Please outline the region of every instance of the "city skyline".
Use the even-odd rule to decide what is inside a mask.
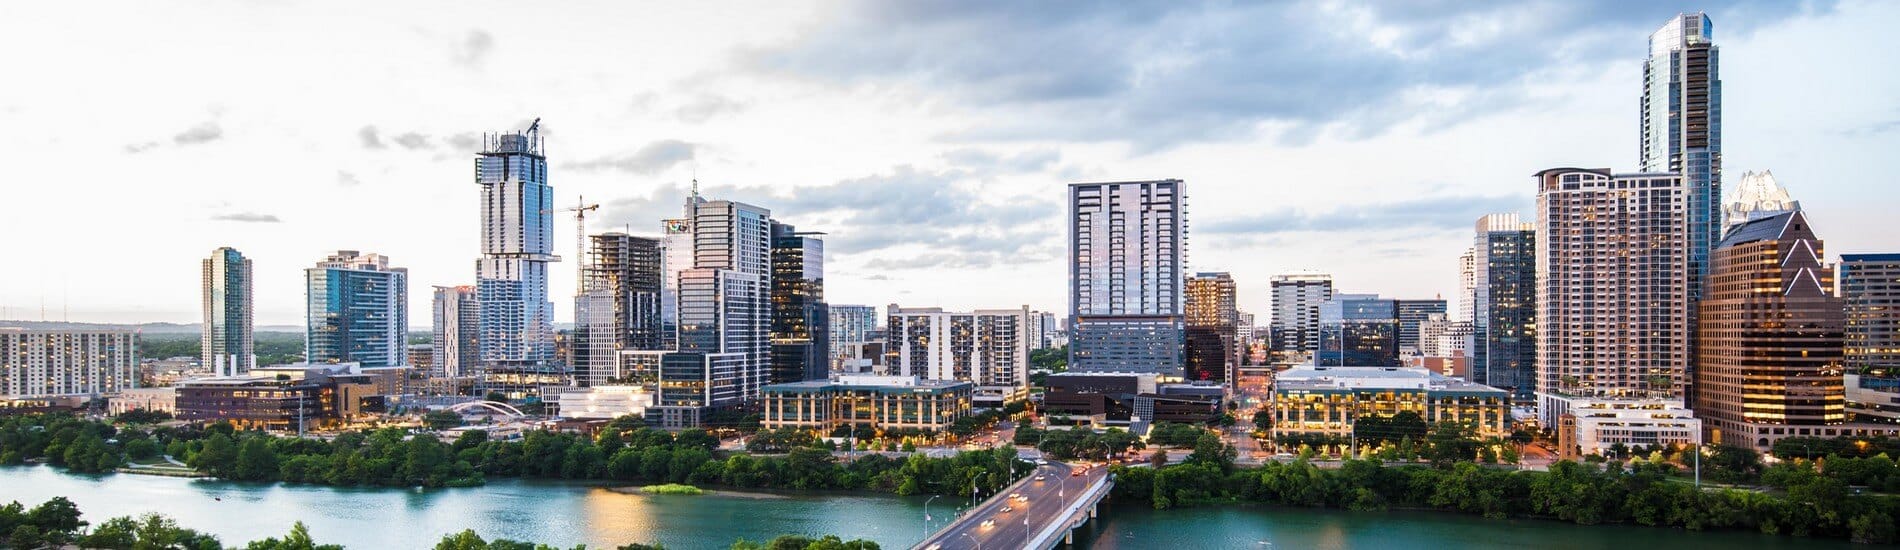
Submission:
[[[738,17],[689,9],[627,26],[721,21],[754,38],[717,42],[654,61],[637,79],[589,60],[679,37],[680,29],[660,29],[595,53],[438,9],[390,14],[393,21],[447,18],[428,32],[388,23],[342,23],[362,44],[331,52],[332,42],[281,20],[335,14],[334,7],[290,4],[186,18],[191,41],[150,40],[134,25],[145,6],[103,16],[89,32],[114,33],[74,55],[101,70],[71,81],[110,90],[146,54],[258,68],[259,76],[221,89],[190,85],[109,103],[73,103],[59,86],[40,83],[0,96],[0,123],[39,130],[0,138],[47,161],[22,167],[27,178],[93,183],[28,189],[0,213],[10,226],[76,235],[19,244],[23,255],[66,260],[0,275],[0,318],[80,321],[121,323],[193,321],[192,257],[229,245],[256,260],[257,325],[295,325],[302,317],[301,270],[311,257],[339,249],[379,250],[404,260],[418,285],[467,285],[477,198],[466,191],[468,138],[545,117],[558,207],[584,194],[606,205],[586,229],[654,236],[698,175],[706,194],[772,206],[800,229],[827,232],[828,301],[843,303],[931,303],[954,309],[1023,302],[1040,311],[1063,311],[1062,187],[1066,182],[1169,177],[1191,181],[1194,236],[1187,270],[1234,272],[1241,310],[1268,312],[1269,276],[1306,269],[1333,274],[1341,286],[1410,299],[1455,294],[1459,285],[1445,261],[1466,246],[1470,221],[1488,212],[1528,212],[1534,196],[1523,177],[1549,165],[1636,167],[1632,87],[1642,81],[1643,38],[1685,5],[1592,10],[1565,4],[1534,14],[1478,6],[1454,15],[1480,23],[1529,16],[1523,30],[1474,23],[1467,34],[1439,34],[1445,15],[1336,11],[1305,5],[1221,12],[1237,20],[1370,29],[1364,42],[1295,32],[1270,46],[1336,45],[1347,61],[1382,70],[1412,64],[1363,92],[1305,107],[1219,97],[1219,106],[1186,108],[1175,122],[1155,116],[1157,92],[1125,77],[1153,52],[1091,40],[1069,48],[1104,48],[1107,68],[1067,67],[1052,82],[986,77],[971,62],[938,54],[957,38],[954,22],[997,18],[995,7],[955,7],[892,49],[919,52],[915,65],[875,58],[859,64],[813,28],[856,37],[869,25],[917,14],[764,6]],[[1775,170],[1844,255],[1895,249],[1900,238],[1881,231],[1880,205],[1896,198],[1866,161],[1900,142],[1900,126],[1881,100],[1900,87],[1894,75],[1844,70],[1883,48],[1840,48],[1830,36],[1877,42],[1892,5],[1852,3],[1721,6],[1710,12],[1722,51],[1725,188],[1744,171]],[[105,260],[62,252],[92,229],[55,206],[101,191],[117,198],[93,205],[93,215],[162,225],[166,237],[117,259],[152,267],[136,281],[107,281]],[[1219,57],[1223,39],[1213,34],[1175,78],[1271,87],[1218,69],[1258,68],[1283,80],[1296,68]],[[1107,16],[1014,24],[998,31],[1018,45],[1043,31],[1066,37],[1102,26],[1153,41],[1158,27]],[[549,281],[556,322],[571,320],[575,260],[566,239],[556,238]],[[1078,128],[993,126],[999,119],[1042,122],[1081,106],[1122,106],[1121,113]],[[257,55],[302,58],[315,47],[336,55],[338,78],[310,84],[307,67],[259,65]],[[286,38],[256,51],[225,51],[216,44],[258,36],[229,26],[232,17],[266,18]],[[1515,37],[1562,28],[1566,37],[1549,51],[1501,55]],[[333,88],[362,78],[415,87],[409,93],[367,95]],[[197,192],[177,193],[141,181],[188,168]],[[1216,17],[1158,8],[1156,18],[1218,30]],[[35,29],[2,24],[9,43],[62,43]],[[904,84],[939,72],[968,79],[948,91]],[[505,83],[522,63],[556,85],[544,88]],[[111,129],[78,134],[61,121],[112,116]],[[1321,82],[1284,82],[1288,104],[1310,99]],[[309,115],[271,109],[283,100],[326,104]],[[75,17],[60,6],[29,6],[51,20]],[[1424,104],[1461,116],[1400,115]],[[143,51],[122,59],[107,55],[134,40]],[[411,299],[411,318],[428,319],[428,304]],[[1501,139],[1561,126],[1540,140]],[[62,70],[25,59],[27,74]],[[1027,67],[1004,64],[1002,75],[1029,76]],[[186,72],[208,86],[228,77]],[[330,223],[347,206],[358,223]],[[555,234],[572,230],[571,219],[559,217]],[[1121,132],[1157,120],[1153,132]],[[574,29],[595,37],[613,26]],[[864,200],[896,193],[907,201]]]

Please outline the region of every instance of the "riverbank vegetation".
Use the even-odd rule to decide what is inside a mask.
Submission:
[[[64,497],[55,498],[29,509],[17,501],[0,507],[0,549],[11,550],[72,547],[106,550],[344,550],[340,545],[317,543],[302,522],[296,522],[284,538],[267,538],[239,546],[226,547],[213,535],[180,526],[170,518],[157,514],[111,518],[94,526],[84,519],[76,505]],[[834,535],[815,537],[800,535],[782,535],[764,543],[739,540],[731,546],[732,550],[878,550],[879,544],[866,540],[845,541]],[[504,539],[487,540],[471,529],[444,536],[433,548],[437,550],[563,550],[556,546]],[[632,543],[615,547],[615,550],[665,550],[659,545]],[[587,545],[576,545],[572,550],[587,550]]]
[[[641,492],[648,494],[661,495],[681,495],[694,496],[706,494],[704,490],[691,485],[669,483],[669,484],[650,485],[641,487]]]
[[[479,486],[489,477],[510,477],[688,484],[761,489],[874,491],[901,494],[971,494],[976,487],[993,491],[1027,474],[1034,467],[1016,458],[1014,447],[962,452],[948,457],[865,455],[842,461],[830,451],[808,446],[790,447],[784,455],[715,454],[719,440],[698,429],[673,434],[629,420],[613,422],[593,437],[536,430],[515,441],[492,441],[481,431],[468,431],[452,442],[395,428],[343,433],[328,440],[274,436],[264,432],[236,431],[226,424],[172,427],[116,426],[59,413],[0,417],[0,465],[40,460],[75,472],[110,472],[132,460],[150,460],[164,455],[184,462],[194,470],[226,480],[273,481],[344,486]]]
[[[1339,469],[1321,469],[1302,460],[1240,470],[1220,460],[1190,459],[1187,463],[1157,469],[1116,467],[1115,497],[1161,509],[1235,502],[1372,511],[1394,508],[1421,509],[1480,515],[1489,518],[1542,518],[1585,524],[1625,524],[1678,527],[1690,530],[1745,529],[1771,534],[1850,539],[1858,542],[1889,543],[1896,541],[1895,515],[1900,515],[1900,500],[1890,496],[1854,494],[1832,458],[1821,467],[1806,461],[1780,463],[1761,474],[1772,490],[1700,489],[1674,475],[1674,465],[1638,460],[1629,465],[1558,462],[1546,472],[1491,468],[1467,461],[1443,466],[1412,465],[1392,467],[1370,460],[1345,460]],[[1856,463],[1855,472],[1880,469],[1877,463]]]

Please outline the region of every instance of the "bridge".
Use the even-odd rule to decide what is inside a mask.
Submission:
[[[962,515],[915,546],[913,550],[980,550],[984,548],[1050,550],[1060,545],[1073,543],[1073,530],[1096,516],[1097,504],[1109,494],[1114,482],[1104,466],[1083,469],[1064,463],[1053,462],[1038,467],[1034,475],[1023,479]]]

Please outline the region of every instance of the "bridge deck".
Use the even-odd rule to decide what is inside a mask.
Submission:
[[[1010,486],[1003,494],[1018,493],[1022,498],[994,498],[978,506],[918,544],[916,549],[933,550],[993,548],[1049,548],[1060,542],[1066,530],[1087,517],[1090,507],[1106,495],[1111,483],[1105,468],[1098,467],[1082,470],[1068,464],[1052,462],[1038,467],[1035,474]],[[1036,475],[1044,476],[1042,480],[1035,479]]]

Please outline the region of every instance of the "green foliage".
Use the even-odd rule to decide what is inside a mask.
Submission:
[[[1193,446],[1203,434],[1208,433],[1205,429],[1189,424],[1180,424],[1168,422],[1157,422],[1149,428],[1148,443],[1162,447],[1183,448]]]
[[[1830,439],[1814,437],[1792,437],[1776,441],[1771,450],[1771,454],[1780,459],[1789,460],[1800,458],[1818,458],[1833,455],[1856,458],[1865,458],[1883,454],[1890,456],[1900,456],[1900,439],[1881,437],[1842,437]]]
[[[1388,467],[1377,461],[1345,460],[1339,469],[1321,469],[1302,460],[1226,472],[1212,462],[1198,461],[1156,469],[1116,467],[1115,497],[1163,508],[1243,501],[1295,506],[1377,511],[1393,507],[1439,510],[1498,518],[1549,518],[1581,524],[1627,524],[1675,527],[1691,530],[1730,529],[1886,543],[1896,540],[1894,517],[1900,513],[1900,498],[1852,494],[1844,479],[1885,470],[1876,457],[1863,459],[1829,458],[1829,470],[1835,460],[1867,460],[1833,473],[1814,470],[1811,463],[1778,465],[1762,475],[1764,480],[1785,488],[1785,495],[1730,489],[1700,491],[1676,478],[1673,465],[1637,461],[1627,470],[1615,462],[1602,467],[1562,460],[1545,472],[1490,468],[1465,459],[1439,468],[1415,465]]]
[[[1030,351],[1029,361],[1031,368],[1035,370],[1048,370],[1054,372],[1061,372],[1066,371],[1067,364],[1068,346],[1035,350]]]
[[[174,417],[171,413],[163,411],[152,411],[144,409],[133,409],[120,414],[114,417],[113,422],[119,424],[153,424],[170,420]]]
[[[1073,430],[1051,430],[1040,432],[1041,438],[1036,444],[1038,450],[1061,459],[1085,458],[1095,460],[1102,460],[1125,453],[1131,449],[1145,448],[1146,444],[1128,432],[1115,428],[1110,428],[1101,433]]]
[[[452,411],[446,410],[436,410],[427,412],[423,415],[422,422],[431,429],[441,431],[461,426],[464,422],[461,415]]]
[[[802,535],[787,535],[779,536],[762,544],[741,539],[729,547],[734,550],[879,550],[880,546],[873,541],[859,539],[845,541],[834,535],[827,535],[816,539]]]
[[[690,485],[670,484],[650,485],[641,488],[642,493],[662,495],[683,495],[692,496],[701,495],[705,493],[703,489]]]

